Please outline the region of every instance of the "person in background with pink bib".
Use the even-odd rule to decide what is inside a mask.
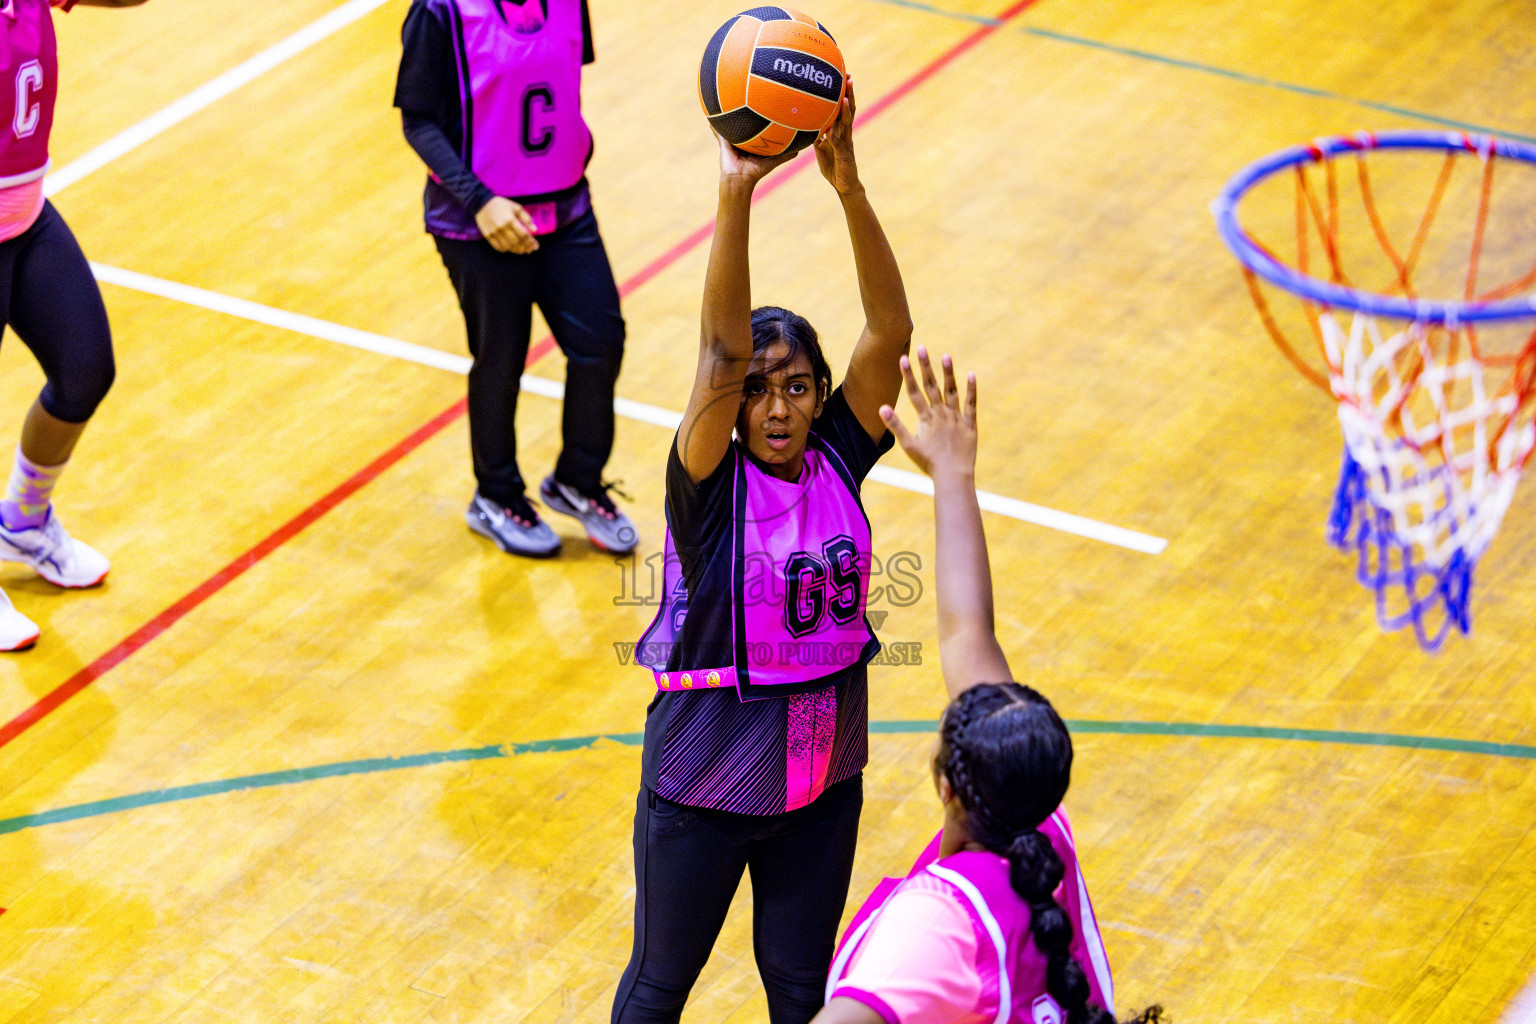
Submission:
[[[98,585],[109,571],[109,560],[65,531],[52,506],[51,494],[86,425],[113,383],[115,367],[109,323],[99,288],[75,237],[43,192],[57,87],[57,51],[51,8],[67,12],[74,6],[134,7],[144,0],[5,0],[0,7],[0,110],[11,114],[0,144],[0,328],[9,324],[36,357],[48,380],[27,414],[4,497],[0,501],[0,559],[27,564],[50,584],[78,589]],[[34,645],[39,629],[0,592],[0,650],[15,651]]]
[[[405,137],[430,171],[424,195],[426,229],[432,236],[463,310],[472,362],[468,380],[468,414],[476,491],[465,514],[469,527],[511,554],[545,558],[559,553],[561,541],[530,503],[517,458],[515,415],[530,340],[532,308],[536,303],[568,361],[562,415],[563,450],[539,490],[546,507],[578,519],[595,547],[622,555],[639,543],[634,524],[616,506],[601,475],[614,446],[614,390],[624,350],[625,328],[616,284],[593,210],[585,172],[594,144],[581,112],[581,67],[595,58],[586,0],[412,0],[402,30],[403,49],[393,103],[401,110]]]
[[[944,815],[944,826],[905,879],[885,879],[853,918],[832,963],[819,1024],[1113,1024],[1113,988],[1104,949],[1061,801],[1068,789],[1073,752],[1069,731],[1045,697],[1015,681],[994,634],[990,568],[974,483],[976,377],[970,375],[962,407],[951,360],[944,356],[942,389],[923,349],[918,349],[921,385],[904,356],[900,364],[919,422],[913,434],[887,405],[880,415],[910,458],[934,480],[937,595],[941,668],[951,700],[941,720],[933,773]],[[1161,1007],[1151,1007],[1134,1019],[1144,1024],[1161,1019]]]
[[[867,664],[880,649],[864,613],[872,562],[871,532],[860,501],[860,483],[892,442],[878,414],[900,391],[898,357],[908,347],[912,326],[898,266],[858,175],[852,146],[853,94],[815,147],[818,165],[839,196],[849,232],[866,323],[841,386],[835,387],[816,332],[803,317],[777,306],[751,307],[747,226],[756,182],[785,159],[750,157],[722,142],[718,213],[706,277],[699,356],[692,394],[667,462],[666,556],[661,609],[642,640],[637,660],[652,669],[657,695],[648,708],[634,834],[636,897],[633,953],[615,994],[614,1023],[675,1022],[713,947],[744,871],[752,877],[754,950],[772,1024],[805,1024],[817,1012],[851,875],[867,751]]]

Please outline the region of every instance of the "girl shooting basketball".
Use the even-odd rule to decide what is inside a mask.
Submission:
[[[641,643],[659,691],[648,710],[634,839],[636,882],[634,950],[613,1004],[615,1024],[676,1020],[718,934],[744,870],[752,872],[755,950],[773,1024],[803,1024],[817,1011],[851,872],[867,753],[866,665],[879,648],[863,614],[870,566],[870,531],[860,503],[859,483],[892,443],[878,413],[900,390],[897,358],[908,346],[912,325],[897,264],[860,181],[852,146],[852,90],[815,149],[820,170],[840,195],[850,236],[866,322],[842,385],[835,389],[815,331],[805,319],[780,307],[751,308],[747,231],[753,188],[787,157],[753,157],[722,143],[718,212],[706,279],[699,356],[693,391],[667,467],[667,554],[663,607]]]
[[[817,1024],[1006,1024],[1112,1024],[1113,991],[1103,946],[1077,861],[1071,829],[1060,804],[1069,784],[1073,748],[1067,729],[1044,696],[1015,682],[994,633],[991,578],[974,480],[976,445],[974,375],[970,376],[962,408],[950,359],[944,357],[942,391],[923,350],[919,348],[920,386],[906,357],[900,363],[919,424],[913,434],[887,406],[881,416],[911,459],[934,480],[937,591],[941,668],[951,701],[941,721],[933,772],[944,815],[943,829],[904,880],[886,879],[855,916],[834,961]],[[1156,1006],[1136,1018],[1143,1024],[1160,1018]]]

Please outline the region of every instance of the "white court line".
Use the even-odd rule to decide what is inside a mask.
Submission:
[[[1501,1020],[1501,1024],[1536,1024],[1536,978],[1533,978],[1522,993],[1510,1004]]]
[[[464,375],[468,373],[472,361],[469,357],[445,352],[217,293],[91,261],[93,274],[100,281],[302,334]]]
[[[388,0],[349,0],[310,24],[113,137],[45,178],[44,195],[52,196],[129,152],[381,6]]]
[[[978,489],[978,503],[982,509],[1022,521],[1149,554],[1159,554],[1167,547],[1168,541],[1135,531]],[[903,489],[931,496],[933,492],[932,480],[926,476],[899,469],[877,465],[868,475],[870,479]]]
[[[467,357],[352,328],[95,262],[90,267],[100,281],[340,344],[460,374],[467,374],[472,361]],[[1169,543],[1164,539],[980,490],[976,491],[982,509],[1036,525],[1149,554],[1160,554]],[[614,400],[615,413],[626,418],[673,430],[681,423],[681,413],[619,397]],[[876,465],[868,478],[905,490],[931,496],[932,482],[921,474]],[[563,399],[563,383],[525,373],[521,379],[521,389],[546,398]]]

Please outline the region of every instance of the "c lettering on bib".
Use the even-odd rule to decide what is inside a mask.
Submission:
[[[555,129],[552,124],[544,124],[535,129],[534,120],[535,105],[542,111],[552,111],[555,107],[555,95],[547,83],[534,83],[525,88],[522,99],[522,126],[521,147],[525,154],[538,155],[548,151],[554,144]]]
[[[35,59],[26,61],[17,70],[15,84],[15,108],[13,120],[13,128],[16,139],[27,138],[36,131],[41,119],[40,104],[33,99],[33,94],[43,86],[44,78],[41,63]]]

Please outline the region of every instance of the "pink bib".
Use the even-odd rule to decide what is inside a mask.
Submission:
[[[6,118],[0,155],[0,189],[33,182],[43,177],[49,165],[48,143],[52,125],[57,84],[56,42],[48,0],[11,0],[0,12],[0,115]]]
[[[669,527],[666,538],[661,608],[637,646],[636,660],[651,669],[660,690],[685,690],[735,687],[741,700],[791,695],[830,685],[851,668],[875,657],[880,647],[864,617],[872,559],[870,529],[858,499],[858,486],[833,449],[813,436],[799,481],[782,481],[763,470],[735,443],[725,457],[734,460],[731,580],[716,591],[731,594],[729,614],[709,616],[724,637],[689,636],[689,585]],[[672,648],[686,639],[729,655],[712,664],[678,664]]]
[[[495,194],[512,197],[530,197],[563,191],[580,182],[592,149],[592,138],[581,113],[582,30],[579,0],[549,0],[547,21],[540,0],[451,0],[458,13],[456,48],[461,68],[468,68],[468,88],[461,79],[461,97],[467,133],[463,146],[471,169]]]

